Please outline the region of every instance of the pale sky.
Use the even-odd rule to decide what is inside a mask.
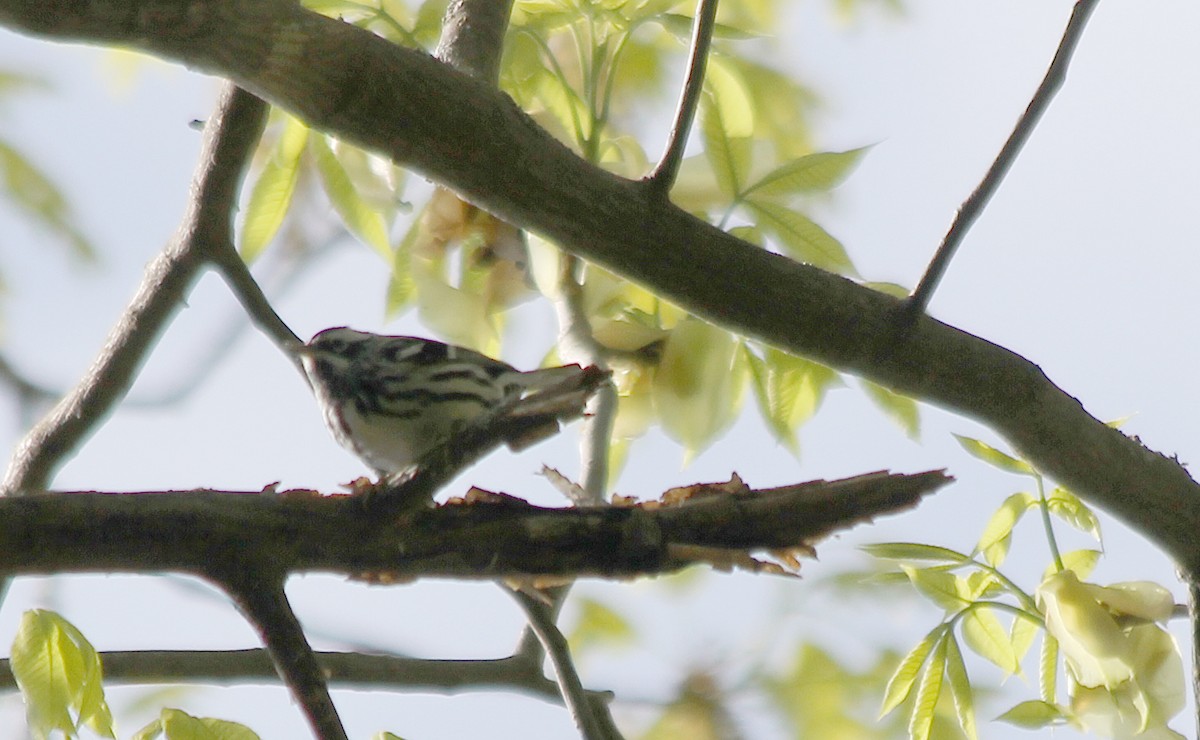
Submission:
[[[1066,85],[953,265],[930,309],[939,318],[1025,355],[1102,420],[1130,417],[1124,428],[1152,448],[1188,461],[1200,457],[1197,302],[1200,251],[1192,216],[1200,199],[1199,6],[1180,0],[1107,0],[1095,13]],[[780,668],[797,637],[816,640],[859,667],[881,646],[905,651],[940,618],[925,602],[846,601],[820,584],[822,578],[865,562],[856,544],[915,539],[969,551],[992,510],[1026,481],[990,471],[961,451],[950,432],[1004,442],[973,422],[924,407],[922,441],[908,441],[850,382],[802,432],[799,461],[768,438],[752,407],[727,437],[682,470],[682,450],[656,433],[636,448],[617,490],[648,498],[673,485],[724,479],[735,470],[754,487],[888,469],[909,472],[946,466],[960,481],[915,511],[825,542],[799,582],[744,575],[705,575],[690,591],[665,590],[652,583],[583,583],[576,593],[605,600],[636,621],[644,640],[582,661],[585,684],[635,701],[666,701],[687,669],[728,666],[742,676],[759,661]],[[860,168],[815,217],[844,243],[865,278],[913,285],[960,204],[982,175],[1042,76],[1073,4],[1032,0],[985,4],[912,0],[903,19],[876,12],[849,26],[835,22],[824,3],[804,3],[780,35],[781,58],[824,97],[815,144],[831,151],[874,144]],[[171,66],[141,67],[126,86],[117,85],[112,58],[97,50],[0,34],[0,69],[36,72],[51,81],[53,90],[6,99],[0,136],[29,153],[63,185],[102,258],[96,266],[77,266],[9,210],[0,206],[0,263],[7,286],[0,313],[4,354],[27,373],[59,388],[75,382],[137,286],[144,265],[169,238],[183,209],[200,136],[187,122],[207,117],[218,83]],[[120,410],[57,478],[56,487],[125,490],[202,486],[256,489],[272,482],[331,490],[366,470],[331,441],[303,382],[269,342],[252,330],[243,333],[200,388],[177,408]],[[317,632],[428,657],[488,657],[506,654],[521,629],[516,605],[492,585],[440,583],[372,589],[326,576],[293,580],[289,590],[305,623]],[[175,580],[98,576],[18,580],[0,612],[0,642],[9,640],[22,610],[57,608],[101,649],[248,647],[256,640],[231,607]],[[352,738],[387,729],[410,738],[572,738],[570,718],[559,706],[503,695],[431,696],[341,691],[334,695]],[[410,320],[383,325],[383,266],[366,248],[343,248],[276,303],[281,314],[302,337],[332,324],[399,333],[420,331]],[[207,359],[239,309],[211,275],[197,287],[132,394],[135,399],[163,390],[182,369]],[[147,701],[246,723],[266,738],[306,737],[304,722],[281,688],[202,688]],[[543,462],[573,473],[574,441],[570,434],[516,457],[499,452],[461,481],[556,502],[535,472]],[[1106,517],[1106,552],[1095,581],[1158,580],[1183,597],[1167,559]],[[1031,589],[1048,561],[1036,530],[1019,530],[1030,552],[1012,564],[1013,574]],[[125,737],[149,720],[146,707],[129,709],[146,690],[122,689],[109,694]],[[979,711],[981,723],[1037,690],[1019,679]],[[751,702],[733,704],[759,738],[784,737]],[[24,726],[18,699],[0,698],[0,735]],[[969,666],[979,686],[996,686],[999,672],[977,661]],[[521,315],[552,337],[550,312],[530,306]],[[10,451],[23,430],[13,420],[0,428],[0,447]],[[985,737],[1031,737],[1005,725],[982,724]],[[650,716],[634,705],[617,703],[617,718]],[[540,353],[535,349],[506,359],[530,366]],[[1194,722],[1184,713],[1171,726],[1190,735]],[[1187,656],[1186,624],[1172,626]],[[1089,544],[1060,530],[1071,548]]]

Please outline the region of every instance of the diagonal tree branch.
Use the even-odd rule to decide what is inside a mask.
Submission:
[[[244,169],[256,145],[265,120],[266,106],[257,98],[229,84],[206,131],[199,169],[194,177],[188,210],[173,240],[147,270],[140,289],[116,327],[112,331],[99,357],[74,389],[30,431],[15,452],[0,492],[7,495],[48,486],[55,471],[125,396],[145,358],[160,337],[207,261],[224,252],[233,253],[230,219],[235,210],[238,187]]]
[[[333,703],[323,671],[284,592],[284,573],[270,567],[267,562],[229,564],[233,567],[213,568],[214,579],[231,597],[243,615],[254,627],[263,641],[279,675],[303,710],[316,737],[320,740],[348,740],[348,736]]]
[[[687,141],[703,89],[704,75],[709,53],[719,0],[699,0],[693,26],[693,34],[686,75],[666,149],[652,173],[647,178],[648,187],[659,197],[665,197],[675,182],[683,157]]]
[[[959,245],[997,190],[1054,97],[1065,81],[1070,62],[1092,12],[1098,4],[1098,0],[1077,0],[1076,4],[1057,50],[1044,78],[1017,124],[977,188],[960,207],[952,224],[919,283],[909,298],[906,310],[911,316],[924,312]]]
[[[577,254],[635,280],[695,314],[736,331],[987,423],[1043,472],[1121,518],[1167,551],[1185,571],[1200,572],[1200,548],[1195,547],[1195,532],[1200,530],[1200,488],[1178,461],[1149,449],[1087,414],[1077,400],[1051,383],[1037,366],[1017,354],[928,317],[919,317],[903,340],[896,340],[895,320],[904,303],[850,281],[751,246],[664,202],[647,198],[643,187],[587,164],[549,136],[502,94],[416,51],[400,48],[347,24],[311,13],[288,0],[196,0],[145,13],[146,0],[46,5],[32,0],[0,0],[0,24],[39,35],[101,43],[121,43],[231,78],[321,128],[380,152],[445,184],[500,217],[539,232]]]
[[[612,740],[613,736],[606,732],[594,711],[575,668],[566,639],[556,625],[557,610],[554,605],[542,602],[521,590],[512,589],[510,593],[525,613],[531,630],[537,637],[553,667],[564,703],[568,708],[584,740]]]

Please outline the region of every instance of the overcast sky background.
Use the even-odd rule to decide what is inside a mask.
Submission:
[[[1199,6],[1180,0],[1109,0],[1098,7],[1065,87],[953,265],[930,309],[936,317],[1025,355],[1101,420],[1132,416],[1124,427],[1154,449],[1194,461],[1200,448],[1196,278],[1200,265],[1194,213],[1200,198]],[[818,640],[860,668],[884,645],[906,651],[940,616],[920,601],[849,600],[822,585],[822,578],[867,562],[854,549],[865,542],[919,539],[969,551],[994,507],[1026,481],[988,470],[959,450],[951,431],[1004,444],[976,423],[923,406],[924,435],[911,442],[850,384],[804,430],[799,461],[769,439],[751,408],[730,434],[684,470],[681,449],[655,433],[636,448],[616,489],[648,498],[675,484],[725,479],[735,470],[755,487],[887,469],[909,472],[946,466],[960,481],[910,514],[888,518],[825,543],[799,582],[744,575],[706,575],[686,591],[650,583],[583,583],[576,592],[604,600],[634,619],[646,638],[636,647],[585,657],[585,684],[644,702],[666,701],[690,668],[786,666],[796,637]],[[1024,0],[991,4],[910,0],[904,18],[876,12],[849,26],[837,23],[825,2],[798,3],[780,34],[781,60],[823,96],[816,146],[833,150],[876,145],[832,202],[817,206],[817,219],[845,243],[865,278],[914,284],[959,205],[981,177],[1045,70],[1073,3]],[[99,264],[83,267],[0,204],[0,262],[7,288],[0,316],[4,354],[31,377],[64,389],[80,377],[135,289],[145,265],[171,236],[184,207],[201,135],[187,124],[208,115],[219,83],[170,65],[146,65],[122,88],[104,51],[0,33],[0,69],[34,73],[51,81],[52,90],[7,99],[0,132],[56,177],[100,252]],[[262,335],[247,329],[194,393],[177,407],[120,409],[57,478],[55,487],[128,490],[201,486],[256,489],[273,482],[330,490],[365,470],[331,441],[302,380]],[[288,588],[305,623],[318,633],[428,657],[490,657],[507,653],[522,621],[512,600],[489,584],[424,583],[399,588],[368,588],[321,575],[295,579]],[[17,581],[0,611],[0,643],[9,640],[24,609],[58,608],[101,649],[249,647],[257,639],[220,597],[183,579],[95,576]],[[387,729],[411,738],[573,736],[569,717],[556,705],[504,695],[452,697],[340,691],[335,696],[352,738]],[[278,311],[302,337],[333,324],[400,333],[420,331],[410,320],[383,325],[384,269],[369,249],[343,248],[276,302]],[[281,688],[191,689],[132,708],[145,689],[122,689],[109,694],[126,737],[164,705],[247,723],[265,738],[306,737],[304,722]],[[133,391],[132,399],[151,398],[191,365],[209,361],[239,312],[222,284],[211,275],[199,284]],[[569,434],[517,456],[499,452],[462,480],[553,504],[557,498],[535,474],[543,462],[574,473],[574,438]],[[1107,554],[1094,580],[1157,579],[1184,597],[1167,559],[1117,522],[1104,519]],[[548,311],[531,305],[520,310],[534,340],[521,343],[507,359],[531,367],[555,329]],[[1009,572],[1031,589],[1046,563],[1045,546],[1034,546]],[[0,398],[0,449],[11,450],[24,432],[11,401]],[[24,726],[19,698],[0,698],[0,735]],[[1017,679],[1001,701],[982,706],[981,722],[1037,689]],[[740,702],[758,737],[784,737],[752,702]],[[975,662],[971,677],[993,686],[998,672]],[[984,725],[985,737],[1029,736],[1001,725]],[[646,717],[648,710],[620,702],[618,717]],[[1171,726],[1190,736],[1193,722],[1183,714]],[[1031,527],[1019,532],[1017,545],[1041,540]],[[1061,529],[1067,549],[1089,545]],[[346,644],[313,638],[322,647]]]

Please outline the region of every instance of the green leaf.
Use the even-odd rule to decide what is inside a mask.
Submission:
[[[323,187],[337,213],[348,230],[386,259],[391,259],[392,254],[385,221],[380,212],[365,202],[352,182],[346,170],[332,150],[324,136],[315,135],[308,138],[308,145],[313,154]]]
[[[1012,531],[1027,510],[1038,502],[1030,493],[1017,493],[1009,496],[994,513],[985,527],[976,547],[983,555],[986,561],[994,567],[999,567],[1005,559],[1011,542]]]
[[[160,717],[162,731],[166,740],[259,740],[258,735],[244,725],[230,721],[211,718],[198,718],[180,710],[167,708],[162,710]]]
[[[831,272],[853,276],[857,273],[844,248],[839,241],[806,216],[778,203],[749,199],[744,202],[753,214],[759,227],[775,235],[786,253],[799,260]]]
[[[244,260],[248,262],[255,260],[272,240],[280,227],[290,205],[298,177],[301,157],[309,134],[308,128],[297,119],[285,115],[284,129],[263,169],[254,183],[244,211],[241,244],[241,252]]]
[[[1054,515],[1061,519],[1071,526],[1090,535],[1098,541],[1102,541],[1100,526],[1099,522],[1093,511],[1080,499],[1068,490],[1057,486],[1047,500],[1049,511]]]
[[[900,284],[888,282],[870,281],[862,283],[863,287],[871,289],[899,299],[904,299],[908,297],[910,293],[910,289]]]
[[[1046,630],[1043,635],[1039,664],[1039,692],[1042,699],[1053,704],[1057,702],[1057,687],[1059,647],[1057,639]]]
[[[775,437],[786,445],[794,454],[799,452],[795,430],[813,416],[820,405],[828,388],[839,382],[837,373],[825,366],[769,347],[764,351],[764,357],[760,358],[743,342],[743,355],[747,361],[759,410]]]
[[[830,190],[841,183],[858,162],[865,151],[865,147],[842,152],[823,152],[806,155],[780,165],[746,189],[746,195],[753,193],[760,196],[773,197]]]
[[[1005,471],[1023,475],[1036,476],[1036,472],[1028,463],[1008,455],[978,440],[960,435],[955,434],[954,436],[965,450],[971,455]]]
[[[1035,730],[1050,726],[1063,724],[1068,717],[1055,705],[1043,701],[1029,700],[1018,704],[995,719],[1024,729]]]
[[[946,639],[946,677],[960,727],[970,740],[974,740],[978,737],[977,732],[973,699],[973,691],[962,655],[956,640],[951,633]]]
[[[894,422],[901,427],[910,439],[917,439],[920,434],[920,421],[918,405],[912,398],[892,391],[884,387],[866,380],[861,381],[868,397]]]
[[[588,648],[604,645],[627,644],[634,638],[635,632],[632,626],[625,618],[609,607],[593,599],[584,598],[574,601],[580,612],[575,627],[567,637],[574,654]]]
[[[943,623],[931,630],[900,662],[888,682],[879,714],[880,718],[887,715],[907,699],[924,663],[934,646],[939,644],[948,629],[948,625]]]
[[[713,58],[709,63],[705,81],[705,93],[702,99],[701,114],[701,133],[706,156],[723,193],[732,198],[738,197],[751,165],[751,137],[753,133],[753,107],[738,76]]]
[[[1077,577],[1081,580],[1087,579],[1091,574],[1103,553],[1094,549],[1081,549],[1065,553],[1061,556],[1064,567],[1076,573]]]
[[[88,259],[94,257],[94,251],[89,241],[77,228],[65,196],[48,176],[14,148],[0,140],[0,185],[11,202],[60,239],[66,242],[76,257]]]
[[[1017,617],[1013,621],[1010,631],[1010,641],[1018,662],[1022,661],[1027,654],[1041,630],[1042,625],[1039,619],[1033,619],[1021,617]]]
[[[735,420],[745,382],[745,365],[737,351],[738,340],[724,330],[695,318],[688,318],[677,325],[668,337],[653,379],[653,399],[663,430],[691,453],[704,448]]]
[[[750,225],[741,225],[730,228],[728,232],[730,235],[759,247],[764,245],[762,232],[757,227]]]
[[[938,703],[943,685],[948,637],[944,636],[937,644],[925,667],[917,693],[909,724],[909,735],[912,740],[929,740]]]
[[[970,556],[951,549],[938,546],[915,543],[879,543],[864,545],[859,548],[875,558],[902,561],[947,563],[955,565],[970,562]]]
[[[420,218],[412,219],[410,226],[403,239],[394,252],[391,259],[391,268],[385,302],[385,316],[391,318],[402,312],[416,299],[417,287],[411,271],[411,259],[413,246],[419,237],[422,229]]]
[[[659,16],[655,19],[669,32],[685,43],[691,43],[693,24],[693,17],[674,13],[667,13]],[[713,23],[712,35],[714,39],[746,40],[760,37],[760,34],[725,24],[719,23]]]
[[[974,652],[990,661],[1009,674],[1016,674],[1020,672],[1020,664],[1008,633],[989,608],[974,608],[965,613],[961,621],[963,636],[967,644]]]
[[[25,701],[30,729],[35,736],[46,736],[57,730],[71,738],[81,725],[86,725],[103,737],[114,738],[112,718],[103,696],[102,673],[98,654],[82,634],[61,616],[47,610],[32,610],[24,613],[11,650],[10,666]]]
[[[950,572],[928,568],[915,568],[902,564],[903,570],[920,593],[946,611],[951,613],[959,611],[969,604],[965,596],[968,589],[961,578]]]

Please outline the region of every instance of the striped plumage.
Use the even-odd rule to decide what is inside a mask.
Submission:
[[[336,439],[381,474],[395,473],[409,467],[416,460],[488,410],[513,397],[560,382],[580,370],[577,366],[522,372],[505,363],[467,349],[417,337],[385,336],[339,327],[318,332],[299,352],[327,424]]]

